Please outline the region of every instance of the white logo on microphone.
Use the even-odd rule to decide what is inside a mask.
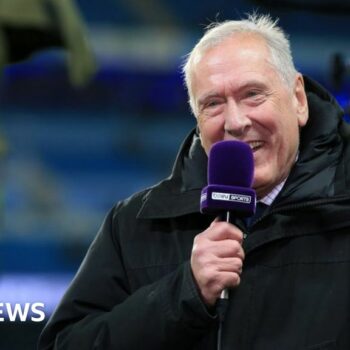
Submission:
[[[239,194],[229,193],[213,192],[211,196],[211,199],[215,200],[226,201],[237,202],[247,204],[251,203],[252,198],[251,197],[251,196]]]

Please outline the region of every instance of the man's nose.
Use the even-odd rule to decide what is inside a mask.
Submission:
[[[242,136],[251,125],[251,121],[249,117],[245,113],[235,102],[231,101],[227,102],[227,107],[225,111],[225,120],[224,129],[226,133],[232,136],[237,137]]]

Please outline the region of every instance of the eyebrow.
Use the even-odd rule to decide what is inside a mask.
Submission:
[[[266,83],[259,81],[255,80],[251,80],[246,82],[237,88],[237,90],[238,92],[244,90],[248,88],[254,87],[261,88],[265,88],[267,87]]]
[[[214,98],[221,97],[219,93],[214,91],[212,91],[210,92],[205,94],[205,95],[198,99],[198,106],[202,106],[205,102],[206,101],[209,99]]]

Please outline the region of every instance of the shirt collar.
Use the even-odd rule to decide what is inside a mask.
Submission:
[[[260,202],[268,206],[270,206],[276,198],[281,191],[288,177],[288,175],[281,183],[274,187],[272,191],[261,199],[257,201]],[[296,163],[299,157],[299,150],[298,152],[295,160],[295,164]]]
[[[286,177],[286,179],[276,186],[274,187],[272,191],[258,201],[266,205],[270,206],[278,195],[282,189],[287,179]]]

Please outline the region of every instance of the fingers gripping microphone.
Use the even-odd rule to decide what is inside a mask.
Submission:
[[[201,212],[205,214],[224,215],[225,221],[230,222],[230,216],[241,218],[252,216],[255,212],[256,202],[256,196],[255,192],[251,187],[253,182],[254,170],[254,163],[252,150],[247,143],[236,141],[221,141],[213,145],[209,153],[208,166],[208,186],[203,189],[201,193],[200,208]],[[228,292],[225,288],[222,292],[218,301],[218,308],[219,316],[224,317],[228,296]]]

